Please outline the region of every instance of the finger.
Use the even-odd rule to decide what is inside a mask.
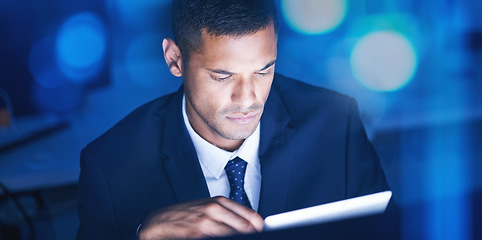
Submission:
[[[171,215],[168,219],[167,221],[157,221],[157,223],[144,225],[139,232],[139,239],[145,240],[162,239],[185,239],[196,238],[219,237],[233,235],[238,232],[231,227],[219,221],[214,219],[208,214],[204,212],[203,214],[196,214],[196,211],[192,211],[189,215],[184,212],[176,212],[175,214],[181,214],[182,216]],[[223,207],[218,204],[222,209],[224,207]]]
[[[217,200],[212,200],[203,206],[203,211],[206,216],[207,217],[219,223],[220,224],[224,224],[232,228],[239,233],[249,233],[256,232],[256,230],[249,221],[227,207],[226,207]]]
[[[160,239],[189,239],[193,238],[198,239],[212,237],[222,237],[227,236],[234,235],[239,232],[227,225],[211,218],[203,218],[195,222],[191,222],[180,224],[170,225],[164,229]]]
[[[239,231],[238,231],[232,227],[222,222],[220,222],[211,218],[207,218],[200,222],[199,222],[198,226],[199,228],[199,232],[202,233],[203,237],[221,237],[233,235],[237,233],[239,233]]]
[[[228,210],[232,212],[232,213],[239,222],[234,222],[231,224],[238,224],[240,225],[235,225],[232,227],[248,228],[250,232],[256,231],[258,232],[262,231],[264,224],[262,217],[255,211],[240,204],[230,199],[223,197],[215,197],[214,200],[216,201]]]
[[[264,225],[264,221],[263,219],[257,212],[250,208],[248,208],[230,199],[225,198],[226,204],[230,204],[229,208],[236,213],[242,217],[250,222],[252,226],[257,230],[255,231],[261,232],[263,229]]]

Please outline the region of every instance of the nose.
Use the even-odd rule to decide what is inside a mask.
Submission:
[[[237,83],[234,87],[234,89],[231,97],[233,102],[237,105],[238,105],[244,109],[245,109],[252,106],[255,102],[256,98],[255,87],[254,79],[250,77],[244,77],[238,79]]]

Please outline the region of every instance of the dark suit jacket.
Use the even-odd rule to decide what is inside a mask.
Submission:
[[[368,140],[354,100],[337,93],[276,75],[261,120],[261,132],[259,154],[262,178],[259,211],[262,217],[277,213],[366,194],[388,189],[383,172],[376,154]],[[78,233],[78,239],[135,239],[137,225],[153,210],[181,202],[210,197],[194,147],[183,121],[181,103],[183,92],[182,86],[178,92],[159,98],[140,107],[84,149],[81,154],[81,172],[79,182],[79,217],[81,222]]]

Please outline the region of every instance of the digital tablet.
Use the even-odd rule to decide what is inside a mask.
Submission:
[[[357,197],[339,201],[287,212],[269,216],[264,221],[264,231],[274,230],[287,228],[304,226],[334,221],[364,216],[382,213],[384,212],[392,195],[392,191],[381,192]]]

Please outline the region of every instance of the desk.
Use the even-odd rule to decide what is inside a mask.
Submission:
[[[98,135],[100,131],[82,131],[90,128],[80,121],[74,121],[69,125],[41,137],[0,153],[0,181],[13,192],[18,192],[55,187],[63,185],[76,184],[80,170],[79,161],[79,155],[81,148]]]

